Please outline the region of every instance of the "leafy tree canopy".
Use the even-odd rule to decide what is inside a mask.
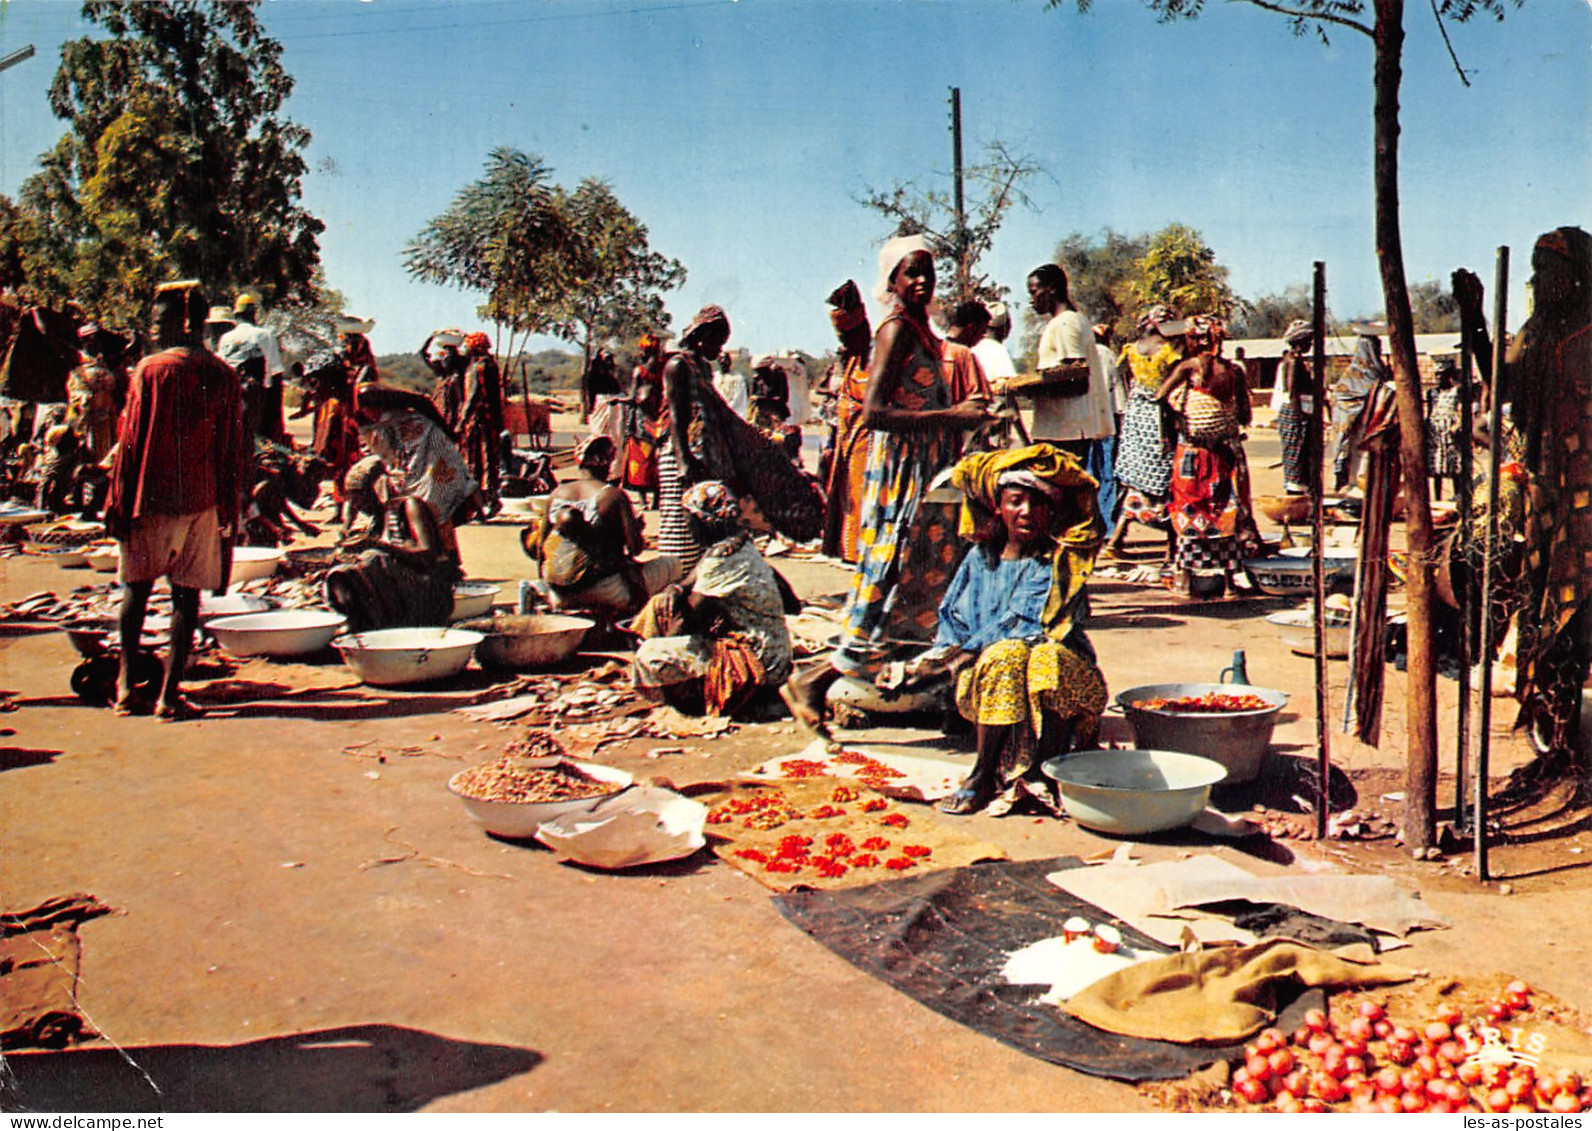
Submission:
[[[587,357],[600,345],[619,343],[642,332],[667,328],[669,317],[663,309],[663,294],[685,282],[684,266],[650,249],[646,227],[620,203],[609,184],[589,178],[570,193],[553,182],[551,169],[537,156],[501,146],[490,153],[483,176],[460,191],[448,208],[430,222],[405,250],[405,268],[416,278],[485,293],[480,314],[510,332],[502,352],[512,354],[514,335],[540,333],[583,344]]]
[[[264,34],[256,16],[257,0],[87,0],[81,14],[107,35],[66,42],[49,95],[51,110],[70,127],[22,188],[21,204],[35,226],[24,252],[35,297],[47,300],[73,299],[98,316],[129,323],[141,320],[155,284],[176,277],[196,277],[220,300],[251,289],[269,306],[286,301],[314,302],[322,223],[299,204],[309,133],[281,113],[294,82],[281,65],[281,45]]]

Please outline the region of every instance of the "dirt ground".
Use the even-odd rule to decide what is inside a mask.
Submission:
[[[1154,1105],[1134,1088],[1047,1065],[944,1018],[859,971],[785,922],[759,884],[705,852],[673,865],[609,875],[558,864],[549,851],[485,837],[443,785],[455,771],[500,749],[506,731],[449,713],[484,677],[449,691],[330,693],[283,698],[274,684],[351,684],[341,666],[242,664],[232,694],[203,721],[169,725],[79,705],[66,685],[76,655],[61,632],[0,636],[0,685],[17,693],[19,710],[0,716],[1,907],[18,910],[64,893],[89,892],[118,912],[84,924],[80,1005],[102,1039],[63,1053],[11,1053],[12,1102],[37,1110],[843,1111],[1145,1111]],[[1575,895],[1592,884],[1586,832],[1511,815],[1516,842],[1494,848],[1491,884],[1470,877],[1468,848],[1434,862],[1413,862],[1393,840],[1317,842],[1291,837],[1219,845],[1193,832],[1148,839],[1136,852],[1145,861],[1210,850],[1253,870],[1373,870],[1396,875],[1454,925],[1413,935],[1398,961],[1437,973],[1509,973],[1586,1010],[1588,947]],[[1314,750],[1312,662],[1287,650],[1262,618],[1291,602],[1256,599],[1192,605],[1156,589],[1106,581],[1094,584],[1091,634],[1112,691],[1144,683],[1212,680],[1242,647],[1253,681],[1291,694],[1274,737],[1278,768],[1262,800],[1300,830],[1312,823],[1284,786]],[[788,721],[753,725],[654,759],[655,739],[604,748],[604,762],[682,783],[721,777],[806,744]],[[1331,727],[1332,757],[1357,810],[1400,819],[1404,676],[1389,669],[1385,743],[1365,748]],[[1109,853],[1119,843],[1055,819],[973,816],[965,827],[1019,859]],[[467,573],[508,583],[529,575],[514,525],[502,521],[461,531]],[[0,562],[0,601],[100,580],[25,558]],[[776,561],[805,597],[843,592],[840,568],[790,556]],[[1494,710],[1494,768],[1500,776],[1527,758],[1506,699]],[[1276,491],[1277,437],[1259,429],[1249,445],[1258,494]],[[1452,747],[1455,683],[1441,680],[1443,744]],[[1345,664],[1332,663],[1332,717],[1341,715]],[[876,730],[869,743],[923,739],[926,732]],[[1108,714],[1103,738],[1127,742],[1126,722]],[[1246,813],[1254,797],[1221,797],[1223,805]]]

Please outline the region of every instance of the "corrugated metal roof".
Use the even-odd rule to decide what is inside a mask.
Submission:
[[[1223,356],[1234,358],[1238,348],[1244,348],[1246,358],[1256,359],[1279,358],[1286,349],[1286,342],[1279,338],[1260,339],[1228,339],[1224,344]],[[1416,335],[1417,354],[1432,356],[1458,355],[1461,335],[1457,332]],[[1325,344],[1325,353],[1329,356],[1352,356],[1357,339],[1353,336],[1329,335]]]

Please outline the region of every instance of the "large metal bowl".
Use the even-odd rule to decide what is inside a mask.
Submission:
[[[1225,767],[1205,757],[1161,750],[1087,750],[1044,762],[1043,772],[1056,781],[1065,813],[1084,827],[1118,835],[1134,836],[1186,826],[1207,808],[1211,787],[1228,777]]]
[[[603,794],[585,798],[554,802],[513,802],[476,799],[460,792],[454,783],[465,771],[461,771],[448,780],[448,788],[463,804],[472,817],[480,823],[486,831],[504,837],[519,839],[533,837],[543,823],[562,815],[587,811],[618,794]],[[534,760],[529,764],[550,766],[560,761],[568,761],[592,777],[628,787],[633,781],[633,775],[624,770],[596,763],[551,758]]]
[[[384,687],[403,686],[430,682],[456,676],[467,666],[472,652],[483,638],[479,633],[443,627],[413,627],[384,629],[346,635],[332,640],[344,660],[367,684]]]
[[[1304,547],[1267,558],[1246,560],[1243,565],[1250,577],[1263,593],[1272,596],[1302,597],[1307,595],[1313,584],[1313,567],[1310,547]],[[1328,586],[1352,584],[1357,559],[1352,550],[1329,549],[1324,560],[1324,584]]]
[[[489,615],[497,596],[501,593],[501,586],[484,582],[463,581],[453,585],[454,605],[450,620],[456,622]]]
[[[284,609],[216,618],[208,623],[207,629],[226,651],[236,656],[260,656],[287,657],[308,655],[323,650],[346,625],[346,618],[339,613],[310,609]]]
[[[1207,683],[1175,683],[1134,687],[1115,696],[1134,733],[1137,748],[1181,752],[1213,760],[1226,768],[1228,782],[1239,783],[1253,780],[1261,774],[1277,717],[1289,696],[1280,690],[1237,684]],[[1268,707],[1251,711],[1213,712],[1176,711],[1162,708],[1142,708],[1134,705],[1149,699],[1171,699],[1212,694],[1250,694],[1267,701]]]
[[[481,641],[476,650],[477,659],[484,668],[508,670],[546,666],[558,663],[576,652],[595,621],[580,617],[544,614],[502,615],[462,622],[459,627],[480,634]]]

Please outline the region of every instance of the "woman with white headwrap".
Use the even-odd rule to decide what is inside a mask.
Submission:
[[[825,735],[825,696],[830,685],[843,675],[874,676],[881,668],[891,647],[884,635],[896,602],[902,552],[922,499],[933,476],[951,462],[960,430],[976,428],[990,419],[984,399],[975,397],[953,406],[944,376],[941,344],[927,324],[936,281],[933,257],[922,236],[892,238],[882,249],[876,299],[892,309],[876,331],[860,428],[873,430],[859,528],[859,558],[845,614],[841,644],[821,666],[789,680],[781,694],[799,724]]]

